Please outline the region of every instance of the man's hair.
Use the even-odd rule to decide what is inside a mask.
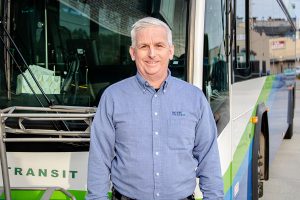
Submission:
[[[168,44],[171,45],[172,45],[172,32],[167,24],[160,20],[156,18],[150,17],[146,17],[139,20],[133,24],[131,32],[131,46],[134,47],[135,47],[136,43],[136,32],[144,28],[152,27],[157,26],[164,27],[167,33]]]

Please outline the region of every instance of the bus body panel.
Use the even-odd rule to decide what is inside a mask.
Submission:
[[[86,181],[82,181],[87,179],[87,168],[88,152],[8,152],[8,161],[10,178],[10,182],[12,187],[48,187],[57,186],[71,190],[86,190]],[[2,183],[2,174],[1,176],[1,185]]]
[[[288,128],[288,108],[287,110],[288,104],[288,89],[286,84],[285,83],[283,75],[281,74],[282,75],[275,76],[273,81],[273,85],[270,96],[266,104],[269,108],[268,116],[269,122],[270,144],[270,161],[272,162],[279,147]]]

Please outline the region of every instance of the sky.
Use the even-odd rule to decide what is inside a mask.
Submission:
[[[279,6],[279,5],[276,0],[251,0],[252,8],[252,12],[251,10],[252,15],[261,19],[262,18],[266,19],[270,16],[272,15],[273,17],[280,18],[285,18],[285,17]],[[285,4],[288,9],[290,9],[294,12],[294,16],[293,14],[292,17],[296,17],[298,20],[298,27],[300,24],[300,0],[282,0]],[[291,5],[292,4],[294,5],[294,8],[293,9]],[[290,4],[288,2],[292,3]]]
[[[299,29],[300,27],[300,0],[290,0],[291,3],[295,5],[295,8],[294,9],[297,20],[297,24],[296,25]]]
[[[292,1],[290,2],[295,4],[295,13],[297,18],[300,18],[300,0],[290,0]]]

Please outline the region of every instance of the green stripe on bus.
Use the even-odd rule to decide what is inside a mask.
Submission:
[[[45,192],[45,190],[16,190],[12,189],[11,192],[11,199],[18,200],[25,200],[23,199],[30,200],[40,200]],[[67,190],[78,200],[83,200],[85,199],[86,191],[74,190]],[[66,195],[59,191],[55,191],[51,197],[50,200],[71,200]],[[1,196],[0,195],[0,200],[5,200],[5,196],[3,192]],[[111,200],[111,192],[109,192],[108,195]]]
[[[15,189],[11,190],[11,199],[18,200],[28,199],[29,200],[40,200],[42,197],[45,191],[43,190],[13,190]],[[66,195],[59,191],[55,191],[51,197],[50,200],[68,200],[71,199],[66,196]],[[85,195],[86,195],[86,191],[69,190],[71,191],[68,191],[76,197],[76,199],[84,199]],[[5,198],[4,194],[2,194],[0,198],[2,200],[6,199]]]

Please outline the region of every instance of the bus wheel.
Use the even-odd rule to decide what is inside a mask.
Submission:
[[[254,137],[253,151],[252,158],[252,200],[256,200],[262,197],[263,195],[263,184],[262,180],[264,180],[264,176],[265,168],[264,170],[265,164],[265,155],[266,149],[265,145],[266,139],[262,132],[256,137]]]
[[[289,126],[284,137],[284,139],[291,139],[293,135],[293,121],[290,125],[289,123]]]
[[[265,175],[266,159],[266,139],[263,133],[261,131],[260,136],[259,144],[258,155],[258,190],[258,198],[261,198],[263,195],[263,180],[265,179]]]
[[[289,99],[288,110],[288,118],[289,126],[284,137],[284,139],[291,139],[293,135],[293,125],[294,117],[295,101],[295,87],[293,87],[293,89],[289,91],[289,96],[288,94]]]

